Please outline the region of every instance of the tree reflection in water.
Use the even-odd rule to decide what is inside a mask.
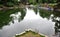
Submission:
[[[21,13],[21,17],[20,15],[18,20],[19,20],[20,23],[21,19],[22,21],[26,13],[26,9],[22,8],[20,9],[15,9],[5,10],[1,10],[0,13],[0,30],[3,26],[8,25],[10,24],[8,23],[12,21],[12,23],[14,23],[13,19],[14,18],[9,16],[12,14],[17,14],[15,13],[20,12]]]
[[[52,17],[53,20],[52,21],[55,22],[55,27],[54,27],[55,28],[55,33],[57,35],[59,33],[59,35],[60,35],[60,12],[53,12],[53,14],[54,16]],[[60,36],[59,36],[60,37]]]
[[[57,35],[58,32],[60,32],[59,30],[60,28],[60,20],[53,19],[53,20],[55,23],[55,34]]]
[[[13,17],[10,17],[11,14],[16,14],[18,12],[22,13],[21,14],[18,19],[19,22],[24,19],[24,17],[26,14],[26,9],[24,8],[20,8],[22,9],[16,9],[8,10],[4,10],[0,11],[0,29],[4,26],[9,24],[10,20],[11,21],[14,23]],[[60,35],[59,31],[60,33],[59,28],[60,30],[60,12],[49,11],[36,8],[31,8],[34,10],[35,14],[39,13],[39,15],[43,18],[47,18],[49,21],[51,18],[54,23],[55,21],[55,28],[54,26],[55,30],[55,34],[58,34],[59,32],[59,36]],[[52,15],[54,16],[51,16]]]
[[[40,9],[39,10],[39,15],[43,18],[47,18],[49,21],[50,17],[54,23],[55,21],[55,28],[54,26],[56,36],[58,33],[59,37],[60,37],[60,12],[51,11]],[[36,13],[37,10],[34,9],[35,13]],[[52,15],[54,16],[51,16]]]

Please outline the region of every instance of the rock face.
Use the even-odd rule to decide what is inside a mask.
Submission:
[[[27,30],[29,31],[26,31],[20,34],[15,35],[15,37],[45,37],[45,35],[42,35],[38,33],[31,30]]]

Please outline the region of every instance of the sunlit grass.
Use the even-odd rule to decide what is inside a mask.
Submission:
[[[26,32],[20,35],[16,35],[15,37],[46,37],[42,35],[41,35],[30,30],[31,31],[26,31]]]

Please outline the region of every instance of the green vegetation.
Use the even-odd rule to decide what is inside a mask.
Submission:
[[[30,31],[27,31],[24,33],[20,35],[16,35],[15,37],[46,37],[44,36],[39,34],[33,31],[29,30]]]
[[[36,15],[38,12],[39,12],[39,15],[43,18],[47,18],[47,19],[51,18],[51,16],[52,14],[54,18],[60,17],[60,12],[59,11],[55,12],[57,11],[51,11],[43,9],[41,9],[33,8],[33,9]],[[38,11],[38,10],[39,10],[39,11]]]
[[[21,17],[20,15],[18,20],[20,21],[23,20],[24,17],[26,13],[26,10],[23,8],[19,9],[8,9],[4,10],[6,9],[0,11],[0,30],[3,26],[8,25],[10,24],[8,23],[12,21],[12,23],[14,23],[13,19],[14,18],[9,16],[12,14],[17,14],[15,13],[20,12],[21,13]]]
[[[11,6],[18,5],[22,3],[23,4],[28,4],[26,3],[32,4],[36,5],[34,4],[46,3],[56,3],[58,1],[56,0],[0,0],[0,4],[2,4],[4,6]]]
[[[60,12],[58,11],[50,11],[41,9],[37,9],[39,10],[39,15],[43,18],[45,18],[49,20],[52,19],[51,21],[55,22],[55,28],[54,26],[55,30],[55,34],[58,34],[56,33],[60,32],[60,30],[57,29],[60,29]],[[36,14],[36,10],[34,8],[34,10]],[[38,12],[37,11],[37,13],[38,13]],[[51,17],[51,15],[52,15],[52,16]],[[58,19],[57,20],[57,18],[58,18]]]
[[[39,5],[45,7],[44,4],[47,3],[45,4],[49,6],[48,7],[54,8],[54,10],[58,9],[58,6],[60,10],[60,1],[58,0],[0,0],[0,8],[11,7],[15,7],[13,6],[18,7],[22,6],[19,4],[27,5],[27,2],[30,6],[30,4],[34,5],[38,5],[39,7]]]
[[[42,8],[39,12],[40,16],[44,18],[48,18],[49,19],[52,13],[52,11],[42,10]]]

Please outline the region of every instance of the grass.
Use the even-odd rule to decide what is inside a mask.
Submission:
[[[15,37],[46,37],[42,35],[41,35],[30,30],[31,31],[25,31],[27,32],[20,35],[16,35]]]

